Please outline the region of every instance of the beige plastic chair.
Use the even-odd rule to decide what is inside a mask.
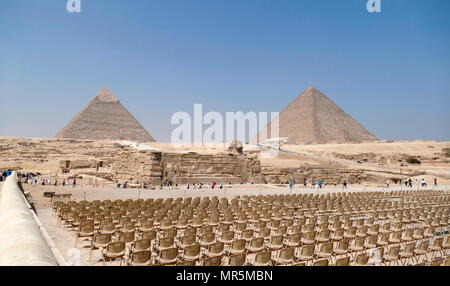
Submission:
[[[216,256],[214,257],[210,257],[203,260],[203,266],[221,266],[222,261],[222,257],[220,256]]]
[[[242,239],[238,239],[240,240],[234,240],[231,244],[229,253],[233,255],[236,254],[241,254],[245,252],[246,248],[246,241]]]
[[[281,249],[278,253],[278,255],[274,260],[277,265],[284,265],[293,263],[294,259],[295,249],[295,247],[288,247],[290,248],[285,248]]]
[[[102,250],[107,247],[107,246],[111,241],[111,234],[103,234],[99,233],[101,234],[96,234],[91,242],[90,253],[89,261],[91,261],[92,257],[92,251],[98,249]]]
[[[160,253],[163,250],[171,248],[174,244],[174,238],[172,237],[162,237],[164,238],[160,238],[158,242],[157,249]]]
[[[77,247],[77,243],[79,238],[87,238],[85,237],[92,239],[95,233],[94,227],[94,223],[92,222],[85,224],[81,224],[78,231],[76,231],[75,237],[76,235],[75,243],[75,247]]]
[[[330,265],[329,264],[329,260],[327,259],[320,259],[322,260],[315,261],[312,266],[322,266],[322,267]]]
[[[408,261],[410,261],[414,256],[414,250],[416,247],[416,243],[414,242],[407,244],[403,250],[399,252],[400,258],[400,259],[404,261],[403,264],[403,265],[407,265]]]
[[[257,238],[253,238],[250,242],[247,248],[248,252],[250,253],[254,253],[261,252],[264,248],[264,239],[263,237],[259,237]]]
[[[309,261],[313,260],[314,257],[315,245],[311,244],[312,245],[305,245],[300,248],[300,254],[297,258],[301,261]]]
[[[315,243],[316,239],[316,231],[310,231],[302,234],[301,242],[302,244],[306,244],[311,245]]]
[[[144,251],[137,251],[132,253],[130,258],[129,265],[132,266],[147,266],[151,264],[151,251],[147,250],[142,250]]]
[[[228,265],[231,266],[244,266],[246,261],[246,255],[245,253],[243,254],[238,254],[230,256],[228,261]]]
[[[400,246],[393,246],[388,250],[388,254],[383,256],[384,263],[388,263],[388,265],[391,265],[391,263],[395,262],[398,267],[399,265],[399,258]]]
[[[162,265],[168,265],[175,264],[177,261],[178,252],[178,248],[174,247],[172,248],[163,249],[160,253],[159,258],[159,263]]]
[[[284,244],[284,236],[282,235],[271,236],[270,242],[268,246],[269,249],[272,250],[278,250],[282,248],[283,248]]]
[[[125,242],[119,242],[121,241],[117,242],[112,242],[108,244],[104,253],[103,254],[103,265],[105,265],[106,260],[115,259],[120,259],[120,264],[121,266],[125,255]]]
[[[264,252],[260,252],[255,255],[254,267],[255,266],[268,266],[272,265],[272,258],[271,260],[272,252],[270,251],[266,251]]]
[[[208,249],[206,254],[208,258],[209,257],[222,256],[224,252],[224,243],[222,242],[215,242],[217,243],[213,243],[208,246]]]
[[[336,260],[335,265],[336,266],[349,266],[350,264],[350,258],[348,255],[347,257],[343,257]]]
[[[327,243],[324,243],[319,246],[319,252],[317,253],[317,257],[320,258],[327,258],[327,259],[331,257],[333,250],[333,243],[331,242]]]
[[[366,266],[368,262],[368,258],[369,260],[367,253],[363,252],[365,253],[358,254],[356,258],[354,263],[350,264],[353,266]]]
[[[201,248],[199,244],[194,244],[185,247],[182,255],[182,259],[188,261],[195,261],[199,260],[200,256],[200,252]]]
[[[196,266],[196,262],[194,261],[178,261],[176,264],[176,266],[182,266],[187,267],[192,266]]]

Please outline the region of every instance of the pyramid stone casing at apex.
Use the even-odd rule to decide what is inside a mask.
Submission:
[[[368,131],[365,128],[327,97],[314,87],[309,87],[283,110],[276,119],[263,128],[251,142],[256,143],[275,137],[288,138],[289,143],[304,144],[350,143],[359,143],[377,140],[377,138]],[[278,121],[279,125],[279,132],[278,136],[271,136],[271,124]]]
[[[122,104],[112,92],[106,88],[102,88],[96,96],[61,130],[54,136],[58,138],[89,139],[96,140],[126,140],[138,142],[154,142],[155,140]]]

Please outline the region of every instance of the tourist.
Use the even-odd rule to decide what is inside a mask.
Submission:
[[[344,180],[343,185],[343,189],[347,189],[347,181]]]
[[[73,186],[75,189],[76,185],[76,179],[74,179],[73,182]]]
[[[6,177],[9,177],[12,173],[13,172],[9,169],[7,169],[6,172]]]
[[[437,178],[434,178],[434,187],[438,187]]]
[[[425,178],[422,178],[421,183],[422,187],[427,187],[427,184]]]
[[[419,188],[419,184],[418,179],[415,179],[415,186],[417,190]]]
[[[318,188],[321,189],[322,189],[323,182],[322,179],[319,179],[318,184]]]
[[[390,186],[390,180],[388,179],[386,179],[386,186],[389,190]]]
[[[307,181],[308,180],[304,179],[303,184],[304,188],[307,188]]]
[[[315,186],[315,180],[313,177],[311,180],[311,187],[314,188]]]
[[[223,189],[223,184],[220,184],[220,189]]]

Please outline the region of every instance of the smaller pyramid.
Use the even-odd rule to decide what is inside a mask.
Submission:
[[[133,116],[120,102],[116,96],[108,88],[102,88],[96,96],[90,101],[86,107],[82,110],[61,130],[54,136],[58,138],[89,139],[96,140],[125,140],[137,142],[154,142],[155,140]]]
[[[314,87],[309,87],[300,95],[289,104],[284,110],[280,112],[279,116],[262,129],[252,141],[261,143],[270,138],[288,138],[288,142],[299,144],[316,144],[339,143],[357,143],[376,140],[378,139],[368,131],[360,124],[326,96]],[[272,137],[271,130],[271,123],[279,124],[279,133]]]

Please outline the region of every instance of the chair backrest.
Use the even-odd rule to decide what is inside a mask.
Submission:
[[[349,266],[350,261],[350,257],[348,255],[347,257],[343,257],[336,260],[335,266]]]
[[[174,237],[164,237],[159,239],[159,246],[162,247],[171,247],[173,245],[174,241]]]
[[[222,256],[216,256],[214,257],[206,258],[203,262],[203,266],[220,266],[221,264]]]
[[[265,264],[270,263],[271,259],[272,252],[270,251],[266,251],[264,252],[260,252],[256,254],[255,259],[255,263],[260,264]]]
[[[196,262],[194,261],[180,261],[176,263],[176,266],[195,266],[196,264]]]
[[[282,259],[287,260],[292,260],[294,258],[295,248],[296,247],[291,247],[287,248],[283,248],[279,253],[279,257]]]
[[[211,232],[207,233],[205,233],[201,235],[201,242],[204,243],[210,243],[214,241],[215,237],[215,233]]]
[[[228,265],[231,266],[243,266],[245,264],[246,258],[246,254],[244,253],[242,254],[238,254],[230,256],[229,259]]]
[[[239,251],[243,250],[245,248],[246,242],[244,239],[240,239],[238,240],[234,240],[231,244],[231,249]]]
[[[253,237],[253,233],[254,233],[253,229],[247,229],[243,231],[241,237],[247,239],[249,239]]]
[[[126,243],[133,242],[135,237],[135,233],[133,232],[129,232],[125,233],[120,233],[119,240],[119,241],[126,242]]]
[[[327,242],[329,243],[324,243],[320,245],[320,249],[319,247],[321,253],[332,253],[333,247],[333,243],[331,242]]]
[[[132,264],[135,263],[143,264],[150,263],[151,259],[151,251],[147,250],[142,250],[144,251],[136,251],[132,253],[131,258],[131,262]]]
[[[327,259],[320,259],[322,260],[315,261],[313,264],[313,266],[328,266],[329,262],[329,260]]]
[[[282,235],[276,235],[271,237],[271,244],[274,245],[281,245],[283,244],[284,236]]]
[[[264,243],[264,238],[262,237],[256,237],[258,238],[253,238],[250,242],[250,247],[255,248],[259,248],[263,247]]]
[[[442,247],[444,237],[438,237],[440,238],[436,238],[434,241],[433,246],[436,247]]]
[[[442,256],[441,258],[437,258],[433,260],[430,264],[430,266],[441,266],[444,261],[444,259]]]
[[[134,249],[139,251],[148,250],[150,248],[151,244],[151,240],[149,239],[140,239],[135,241],[133,247],[134,245]]]
[[[110,242],[111,242],[111,234],[96,234],[94,237],[94,243],[97,244],[105,245]]]
[[[362,253],[361,253],[357,255],[356,260],[356,264],[361,266],[363,265],[367,265],[368,261],[368,256],[366,252]]]
[[[224,243],[222,242],[217,242],[209,245],[208,252],[211,254],[215,254],[222,253],[224,249]]]
[[[160,258],[164,260],[172,260],[176,258],[178,254],[178,248],[176,247],[172,247],[174,248],[169,248],[162,250],[160,254]]]
[[[315,245],[304,245],[303,247],[302,245],[301,251],[301,255],[309,257],[312,257],[314,253],[314,251]]]
[[[125,251],[125,242],[119,241],[117,242],[110,242],[107,246],[107,252],[117,254],[121,253]]]
[[[142,233],[142,237],[143,239],[147,239],[154,240],[156,237],[156,231],[154,230],[150,230]]]
[[[188,245],[184,250],[184,255],[186,256],[195,257],[199,255],[200,254],[201,246],[198,244]]]

